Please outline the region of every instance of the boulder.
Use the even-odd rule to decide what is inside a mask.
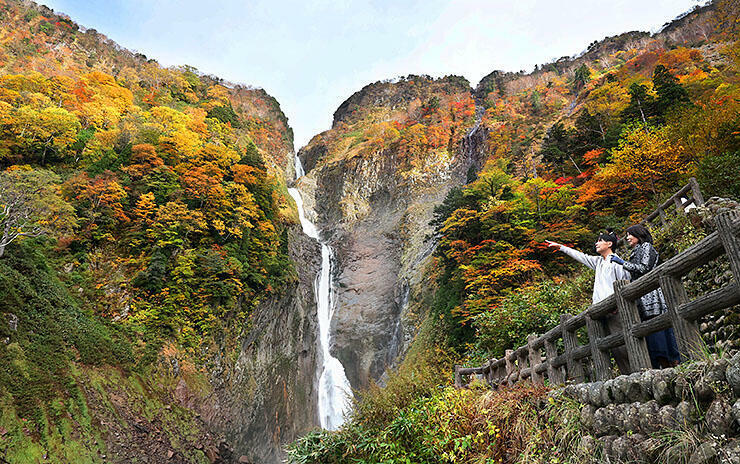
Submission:
[[[577,399],[583,404],[588,404],[590,401],[590,384],[581,384],[576,386],[577,394]]]
[[[612,456],[612,446],[617,437],[613,435],[609,435],[598,438],[601,443],[603,454],[607,456]]]
[[[611,390],[613,385],[613,381],[614,380],[610,379],[604,382],[603,382],[600,388],[601,401],[601,405],[610,404],[614,399],[613,395]]]
[[[660,408],[657,415],[657,419],[658,423],[667,428],[671,429],[675,429],[678,425],[676,418],[675,409],[673,406],[667,405]]]
[[[727,401],[723,399],[718,399],[712,402],[706,413],[705,418],[708,430],[713,434],[717,436],[726,436],[730,434],[733,418],[732,409]]]
[[[655,431],[659,428],[660,424],[658,420],[658,412],[660,408],[657,402],[655,400],[639,404],[639,414],[640,430],[644,433],[651,433]]]
[[[642,384],[643,372],[638,372],[631,374],[627,377],[627,381],[622,385],[624,396],[624,402],[630,403],[640,401],[643,399],[643,388]]]
[[[594,435],[600,437],[606,435],[611,435],[619,433],[619,431],[615,424],[616,406],[614,405],[609,405],[605,407],[597,409],[594,414],[594,423],[593,427]]]
[[[628,386],[629,380],[628,376],[623,375],[615,378],[613,381],[611,390],[614,403],[621,403],[626,402],[626,396],[625,392],[630,389]]]
[[[618,461],[625,462],[636,462],[638,454],[635,449],[633,440],[628,436],[618,436],[612,443],[610,457]]]
[[[588,384],[588,393],[589,403],[597,407],[604,406],[609,403],[603,403],[602,400],[601,390],[604,382],[599,381]]]
[[[596,411],[596,407],[592,405],[584,405],[581,410],[581,417],[580,415],[582,425],[588,429],[592,429],[594,426],[594,416]]]
[[[719,452],[720,457],[723,464],[740,464],[740,441],[736,440],[732,440],[723,446]]]
[[[680,426],[685,427],[691,426],[697,423],[699,419],[699,412],[696,407],[695,403],[687,401],[681,401],[676,407],[676,419]]]
[[[675,369],[671,368],[658,371],[654,374],[651,380],[652,397],[661,405],[667,404],[672,401],[674,394],[674,384],[676,376]]]
[[[727,381],[733,393],[736,397],[740,397],[740,352],[730,359],[729,363],[725,372]]]
[[[719,464],[719,456],[716,449],[714,443],[703,443],[693,452],[689,460],[689,464]]]
[[[630,432],[637,432],[641,430],[640,423],[640,404],[642,404],[638,402],[628,404],[623,404],[623,419],[624,421],[623,426],[625,431]]]
[[[731,413],[737,427],[740,427],[740,400],[736,400],[732,407]]]

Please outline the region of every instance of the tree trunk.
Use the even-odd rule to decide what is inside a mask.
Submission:
[[[647,125],[647,123],[645,115],[643,111],[641,103],[639,99],[637,100],[638,104],[638,107],[640,111],[641,117],[644,124]]]

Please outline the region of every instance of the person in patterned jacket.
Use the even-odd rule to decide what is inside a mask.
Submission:
[[[659,259],[658,252],[652,244],[652,237],[648,229],[640,224],[627,227],[627,241],[633,248],[629,261],[625,261],[615,255],[610,258],[612,262],[622,265],[630,274],[633,281],[644,275],[657,266]],[[645,337],[648,346],[652,367],[657,368],[662,368],[674,366],[679,362],[680,356],[672,327],[652,334]],[[640,316],[643,321],[651,319],[668,311],[662,292],[659,288],[641,297],[636,303],[640,312]]]

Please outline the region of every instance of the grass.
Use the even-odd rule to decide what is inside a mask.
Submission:
[[[126,333],[81,308],[48,264],[39,244],[22,243],[9,249],[0,262],[0,390],[0,462],[24,463],[53,462],[98,463],[106,452],[106,435],[112,432],[129,430],[132,416],[158,423],[175,449],[180,451],[190,462],[206,462],[205,454],[189,445],[198,439],[200,428],[193,412],[172,404],[171,393],[175,389],[174,381],[142,358],[148,353],[148,345],[153,345],[155,357],[161,345],[139,343],[135,349]],[[202,399],[208,392],[208,384],[204,374],[187,361],[181,360],[182,377],[195,396]],[[5,322],[10,312],[18,317],[17,331],[12,331]]]
[[[376,422],[366,421],[362,411],[338,432],[316,431],[298,440],[289,450],[289,462],[294,464],[387,463],[522,463],[531,464],[587,462],[591,455],[577,452],[582,434],[579,410],[574,402],[565,398],[548,396],[546,388],[525,383],[500,392],[477,386],[460,390],[449,387],[438,389],[427,396],[420,396],[395,411],[395,415]]]

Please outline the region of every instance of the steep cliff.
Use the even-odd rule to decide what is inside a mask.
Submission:
[[[301,189],[309,193],[306,203],[312,206],[326,238],[336,250],[337,266],[337,309],[334,320],[334,354],[343,364],[353,388],[364,388],[373,380],[378,380],[407,344],[415,330],[403,317],[411,294],[421,277],[420,267],[432,250],[433,242],[429,225],[434,207],[440,203],[451,188],[465,182],[469,172],[480,166],[480,134],[469,135],[476,127],[476,111],[471,89],[464,79],[454,76],[438,79],[421,76],[410,76],[397,82],[380,82],[367,86],[344,102],[335,113],[332,129],[317,136],[298,153],[308,173],[300,182]]]
[[[178,397],[185,407],[199,411],[209,425],[224,434],[237,454],[245,455],[258,463],[282,463],[284,445],[301,436],[318,425],[316,380],[317,366],[320,362],[317,337],[316,305],[313,287],[320,263],[320,251],[317,242],[305,236],[299,226],[290,229],[290,256],[297,264],[298,279],[289,285],[277,296],[264,301],[256,308],[250,333],[237,341],[240,345],[233,361],[219,355],[212,358],[208,375],[215,394],[204,403],[199,405],[195,396]]]

